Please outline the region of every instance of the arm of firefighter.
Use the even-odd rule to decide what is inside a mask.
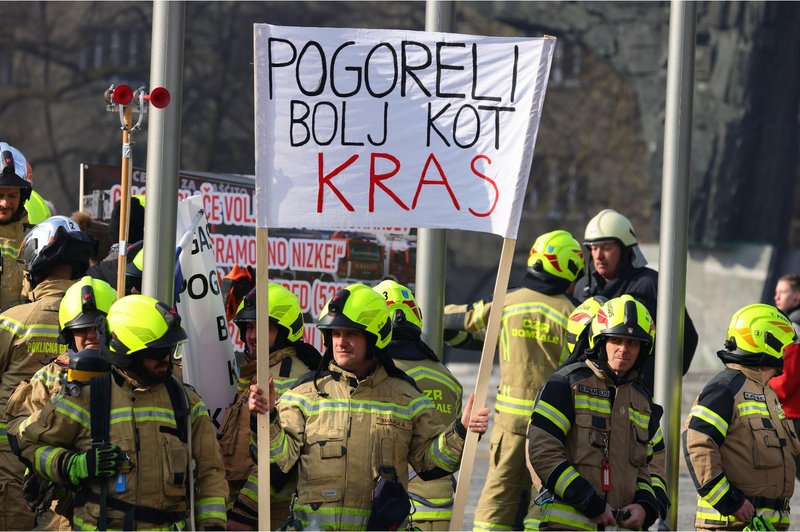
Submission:
[[[299,393],[294,389],[290,389],[281,396],[270,415],[270,462],[284,472],[288,472],[298,460],[304,444],[306,423],[310,408],[314,407],[305,395]]]
[[[208,408],[195,392],[185,387],[190,406],[192,427],[192,457],[196,465],[195,498],[195,519],[199,527],[206,529],[222,526],[224,528],[227,522],[226,502],[228,494],[228,488],[221,454],[216,436],[216,432],[208,414]]]
[[[20,382],[17,387],[9,398],[5,410],[5,414],[7,421],[7,433],[19,436],[19,430],[22,422],[28,418],[34,410],[32,394],[33,386],[32,381],[27,379]],[[41,404],[38,408],[39,412],[44,405]]]
[[[790,344],[784,349],[783,364],[783,373],[770,379],[769,384],[776,393],[781,404],[785,404],[800,391],[800,344]]]
[[[591,519],[600,515],[605,511],[606,503],[570,462],[567,455],[566,442],[575,417],[572,391],[567,380],[558,375],[553,375],[542,389],[536,402],[529,426],[527,437],[529,441],[529,463],[544,486],[559,498],[576,507]]]
[[[744,501],[744,495],[729,482],[722,467],[720,449],[726,438],[728,428],[733,416],[733,394],[726,386],[710,384],[704,388],[691,410],[686,423],[686,427],[682,435],[685,460],[700,497],[723,515],[731,515],[740,508]]]
[[[255,463],[251,468],[248,477],[237,498],[232,509],[228,513],[228,517],[229,521],[235,521],[249,526],[256,530],[258,523],[258,467]]]
[[[38,371],[31,379],[21,381],[7,403],[6,408],[6,414],[8,421],[8,434],[18,434],[24,431],[27,426],[39,417],[44,407],[50,400],[52,393],[52,387],[60,376],[45,371],[49,366]]]
[[[245,524],[253,528],[257,528],[258,510],[258,464],[253,464],[249,471],[247,479],[238,496],[233,507],[228,513],[228,519]],[[270,464],[270,478],[271,484],[270,491],[273,496],[282,490],[296,473],[296,468],[294,468],[287,473],[282,472],[275,464]],[[255,447],[255,442],[251,444]]]
[[[466,429],[459,418],[447,426],[442,423],[438,413],[433,405],[427,397],[423,395],[413,398],[407,407],[415,412],[412,437],[409,447],[409,454],[408,461],[422,480],[431,480],[447,476],[459,469],[466,433]]]
[[[660,465],[654,462],[664,461],[663,467],[665,470],[665,461],[666,457],[660,427],[660,420],[664,410],[658,405],[651,403],[651,411],[647,428],[648,440],[647,444],[648,458],[645,464],[639,471],[637,475],[637,486],[634,496],[634,503],[641,505],[645,512],[645,517],[642,525],[644,530],[649,528],[661,514],[662,502],[664,505],[664,516],[666,516],[666,507],[669,502],[663,503],[658,494],[654,485],[654,478],[664,489],[659,488],[663,493],[665,499],[666,497],[663,468],[661,472],[661,479],[659,483],[658,476],[654,476],[653,471],[658,470]],[[655,454],[656,439],[660,439],[659,454]]]
[[[449,346],[463,348],[481,348],[485,333],[491,303],[484,300],[480,300],[470,305],[446,305],[444,311],[443,327],[445,331],[445,339]]]
[[[82,431],[90,431],[90,419],[88,410],[69,397],[62,394],[56,397],[44,407],[39,418],[30,424],[17,440],[23,462],[40,476],[54,482],[67,485],[71,484],[67,471],[67,458],[77,451],[83,451],[87,449],[75,449],[74,445]]]
[[[667,519],[667,511],[671,503],[669,499],[666,487],[666,448],[663,439],[663,435],[659,424],[654,435],[651,439],[648,446],[648,466],[650,474],[650,482],[653,489],[658,506],[659,516],[663,519]]]

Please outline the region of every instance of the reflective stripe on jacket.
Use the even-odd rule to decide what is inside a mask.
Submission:
[[[229,496],[229,506],[232,510],[231,518],[246,524],[256,525],[258,513],[258,475],[257,466],[250,457],[249,446],[251,437],[250,416],[248,408],[249,386],[255,379],[256,362],[252,361],[242,367],[240,374],[238,396],[226,411],[219,434],[219,440],[225,466],[226,478],[229,482],[245,480],[239,493],[232,490]],[[290,346],[270,353],[270,372],[278,397],[293,386],[302,375],[308,373],[309,369],[296,355],[295,346]],[[273,514],[280,509],[286,508],[296,487],[296,474],[293,474],[278,492],[271,487],[271,505],[278,506],[273,508]],[[284,524],[276,522],[276,527]]]
[[[166,384],[144,387],[114,369],[111,388],[110,423],[110,440],[130,458],[130,465],[123,464],[125,481],[120,481],[120,475],[107,479],[86,481],[82,487],[94,493],[100,493],[100,482],[107,483],[109,495],[128,503],[148,506],[163,511],[188,511],[186,488],[190,464],[186,445],[178,437],[176,421]],[[38,420],[30,424],[19,439],[23,457],[31,463],[38,474],[55,482],[70,485],[62,462],[73,452],[84,452],[91,449],[90,385],[84,385],[78,397],[61,394],[46,405]],[[225,500],[228,490],[215,433],[205,405],[195,392],[187,386],[186,393],[191,413],[192,457],[196,464],[195,497],[195,517],[198,526],[226,526]],[[99,514],[99,504],[88,501],[75,507],[76,526],[96,527]],[[119,511],[108,509],[108,528],[123,528],[123,514]],[[137,528],[163,527],[165,523],[138,523]]]
[[[394,364],[415,380],[418,386],[433,404],[437,411],[443,424],[448,426],[461,416],[462,386],[445,366],[439,362],[428,359],[416,360],[406,360],[393,355]],[[424,481],[414,472],[413,468],[409,468],[408,492],[412,501],[412,520],[417,521],[447,521],[451,519],[454,494],[454,479],[450,476],[436,480]]]
[[[548,295],[529,288],[519,288],[506,293],[498,342],[501,375],[496,400],[497,415],[494,420],[496,425],[521,435],[526,433],[537,392],[559,365],[566,359],[567,351],[565,339],[568,317],[574,308],[572,301],[564,294]],[[491,302],[479,301],[468,306],[447,305],[444,314],[463,314],[463,330],[477,337],[483,338],[491,309]]]
[[[652,403],[645,388],[635,381],[635,371],[616,385],[595,360],[588,360],[567,366],[556,372],[543,387],[532,415],[528,435],[529,463],[546,488],[556,496],[553,502],[542,507],[542,525],[547,521],[555,524],[554,528],[565,527],[594,530],[597,526],[589,519],[603,513],[607,502],[614,509],[633,503],[641,504],[647,515],[645,528],[657,518],[657,503],[651,483],[648,455],[651,441],[655,440],[659,425],[661,409]],[[601,490],[601,471],[604,458],[610,461],[611,489],[607,494]]]
[[[685,458],[698,492],[698,503],[695,526],[705,528],[718,528],[730,526],[744,526],[733,517],[747,497],[757,508],[777,510],[766,514],[776,527],[782,526],[783,516],[776,515],[782,510],[788,519],[788,505],[781,502],[790,499],[794,493],[795,465],[794,456],[800,454],[800,443],[790,420],[786,419],[774,391],[767,384],[771,374],[764,375],[760,369],[727,363],[726,368],[707,383],[696,400],[685,423],[682,437]],[[773,501],[770,506],[763,501]]]
[[[277,413],[270,425],[270,461],[285,472],[299,461],[298,497],[294,507],[295,515],[305,529],[364,530],[369,518],[373,492],[380,474],[380,467],[394,467],[403,486],[407,485],[406,471],[410,465],[426,480],[445,476],[458,470],[466,432],[458,421],[447,427],[440,422],[435,408],[428,398],[403,379],[390,376],[381,364],[371,375],[360,381],[352,374],[331,363],[317,382],[320,392],[316,389],[313,381],[303,382],[283,395],[276,406]]]
[[[0,310],[6,308],[20,300],[23,289],[23,274],[22,265],[16,261],[21,244],[25,236],[25,225],[28,216],[24,216],[22,220],[7,224],[0,225],[0,258],[2,266],[2,273],[0,273]]]

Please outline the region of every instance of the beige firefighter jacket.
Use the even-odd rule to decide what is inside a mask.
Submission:
[[[256,360],[243,364],[239,375],[238,394],[235,400],[226,411],[219,434],[219,438],[226,474],[226,479],[233,484],[244,482],[240,491],[229,493],[235,503],[232,508],[231,518],[246,524],[257,525],[258,507],[258,476],[257,467],[250,455],[249,450],[251,436],[250,415],[248,409],[249,385],[255,382],[256,370]],[[309,367],[297,357],[295,346],[290,346],[270,353],[270,372],[278,397],[294,385],[299,378],[310,371]],[[273,490],[271,504],[275,506],[271,522],[278,526],[282,525],[281,519],[286,520],[284,515],[296,486],[296,474],[293,474],[278,492]]]
[[[506,294],[498,342],[501,375],[496,400],[497,414],[494,421],[497,427],[522,435],[526,433],[537,392],[559,365],[565,360],[568,353],[565,338],[568,318],[575,306],[565,294],[547,295],[529,288],[518,288]],[[488,321],[491,302],[478,301],[469,306],[459,305],[446,305],[445,316],[463,314],[463,329],[474,336],[483,338]]]
[[[147,506],[161,512],[174,512],[175,521],[184,526],[188,510],[187,486],[190,463],[186,444],[179,439],[176,418],[166,385],[143,386],[115,369],[112,373],[110,416],[110,440],[128,456],[117,475],[108,479],[84,481],[76,498],[74,525],[76,529],[94,529],[97,525],[100,508],[89,493],[100,493],[100,482],[107,483],[108,497],[108,529],[122,529],[124,514],[114,508],[112,498],[131,504]],[[90,385],[84,385],[79,396],[60,394],[45,406],[39,419],[29,425],[19,439],[22,455],[40,476],[58,483],[70,485],[65,466],[70,453],[90,451],[91,447]],[[228,490],[215,432],[204,403],[191,388],[184,386],[191,414],[192,459],[196,462],[195,487],[195,519],[198,527],[226,526],[225,502]],[[140,529],[166,529],[172,522],[150,522],[137,520],[136,527]]]
[[[433,404],[438,412],[442,423],[448,425],[461,417],[462,386],[447,368],[439,362],[428,359],[416,360],[393,358],[395,365],[415,380],[418,386]],[[409,466],[409,477],[408,490],[413,506],[413,521],[449,521],[452,516],[452,507],[454,492],[454,478],[450,476],[424,482],[416,473],[413,468]]]
[[[656,439],[661,409],[653,404],[646,389],[635,380],[636,372],[631,370],[623,379],[613,379],[595,359],[565,366],[555,373],[543,388],[535,406],[528,434],[529,463],[545,487],[555,496],[555,500],[542,506],[542,523],[549,522],[551,528],[581,528],[593,531],[597,526],[589,519],[601,515],[607,502],[614,509],[633,503],[641,504],[646,511],[645,529],[656,519],[658,506],[652,486],[648,460],[650,442]],[[603,460],[610,461],[610,491],[603,492],[601,480]]]
[[[407,486],[406,472],[410,464],[425,481],[445,476],[458,470],[466,432],[459,420],[447,426],[441,423],[432,402],[406,379],[389,375],[382,363],[371,375],[360,381],[353,374],[343,370],[331,362],[315,383],[313,379],[299,383],[280,397],[270,425],[270,461],[285,473],[299,460],[298,496],[294,506],[295,517],[305,529],[352,530],[364,529],[369,519],[373,491],[383,468],[393,468],[403,485]]]
[[[16,261],[20,247],[25,235],[27,216],[23,216],[21,220],[12,223],[0,225],[0,311],[6,309],[20,300],[23,290],[23,274],[22,265]]]
[[[37,371],[31,378],[21,381],[9,399],[6,406],[6,417],[8,421],[7,433],[19,436],[19,432],[24,432],[25,427],[38,418],[43,408],[51,398],[56,396],[61,390],[67,374],[69,359],[68,353],[63,353],[55,360]]]
[[[787,528],[789,524],[789,499],[793,496],[795,476],[795,456],[800,454],[800,443],[791,422],[785,416],[775,393],[767,383],[774,371],[764,374],[760,369],[726,362],[726,368],[707,383],[696,400],[685,423],[683,435],[684,455],[698,491],[698,499],[695,526],[705,528],[719,528],[743,526],[732,514],[740,508],[747,497],[761,515],[769,519],[776,528]]]
[[[30,378],[53,358],[66,351],[67,346],[58,343],[58,311],[61,299],[68,288],[73,284],[73,280],[46,280],[37,285],[30,293],[32,302],[10,308],[0,315],[0,409],[4,412],[9,398],[22,380]],[[0,426],[0,481],[4,480],[21,481],[23,468],[9,448],[7,434],[7,420],[4,413]]]

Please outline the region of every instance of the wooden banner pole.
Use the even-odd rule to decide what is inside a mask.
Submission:
[[[127,268],[126,255],[128,244],[127,240],[129,232],[130,183],[132,150],[130,139],[132,126],[132,108],[127,106],[123,110],[124,123],[122,139],[121,184],[120,190],[119,229],[118,238],[119,248],[117,276],[117,299],[125,296],[126,266]]]
[[[269,338],[268,291],[269,275],[268,228],[256,227],[256,263],[257,339],[257,366],[256,377],[258,385],[263,389],[265,394],[269,393],[268,381],[269,377]],[[258,477],[258,530],[271,530],[270,523],[270,436],[269,432],[270,414],[257,415]]]
[[[485,406],[497,343],[505,297],[508,286],[516,239],[504,238],[487,328],[481,356],[475,390],[475,396],[472,414]],[[456,531],[463,530],[463,519],[472,476],[478,441],[478,435],[468,431],[464,447],[450,524],[450,531]]]

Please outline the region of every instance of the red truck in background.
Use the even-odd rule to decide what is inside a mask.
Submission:
[[[346,253],[339,261],[337,272],[338,280],[355,279],[367,281],[378,281],[384,278],[385,249],[376,238],[366,233],[343,231],[335,231],[331,236],[331,240],[343,240],[346,244]]]

